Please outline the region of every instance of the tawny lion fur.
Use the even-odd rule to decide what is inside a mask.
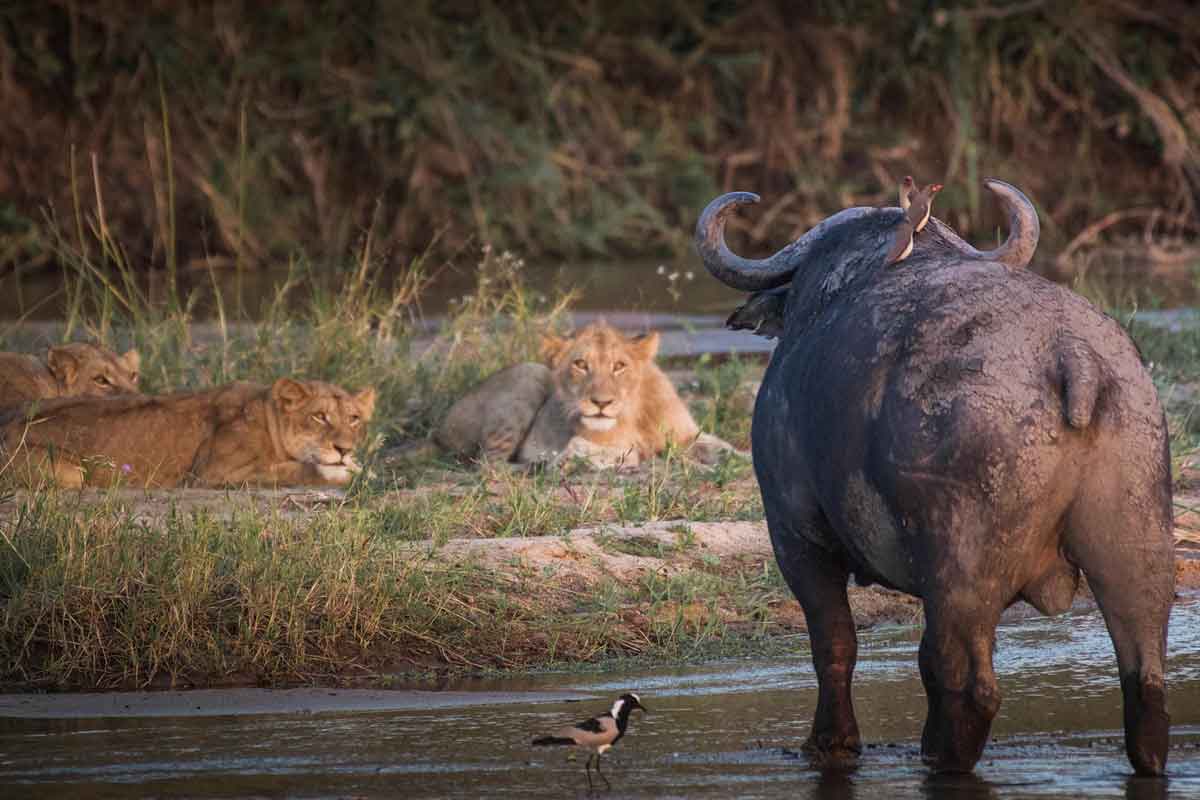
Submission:
[[[71,343],[49,348],[44,361],[34,356],[20,353],[0,352],[0,408],[12,407],[34,400],[80,396],[105,396],[138,392],[140,357],[136,349],[119,356],[111,350],[88,343]]]
[[[544,364],[522,363],[493,374],[454,405],[434,438],[444,448],[463,457],[529,463],[551,461],[574,453],[600,462],[634,465],[663,451],[672,442],[682,447],[691,446],[701,434],[697,425],[668,378],[654,362],[660,340],[657,332],[628,339],[608,323],[593,323],[569,337],[545,336],[542,348]],[[730,449],[714,437],[703,437],[711,448]]]
[[[359,469],[351,454],[362,441],[366,425],[374,410],[375,392],[369,388],[353,395],[339,387],[316,381],[304,382],[282,378],[269,387],[242,382],[211,390],[154,397],[128,396],[53,400],[0,416],[0,443],[6,472],[29,484],[49,480],[66,487],[119,485],[137,487],[272,485],[345,485]]]

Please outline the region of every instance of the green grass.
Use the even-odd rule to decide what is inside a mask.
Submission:
[[[1085,274],[1082,279],[1076,280],[1072,288],[1101,308],[1121,324],[1136,344],[1156,386],[1167,416],[1173,471],[1177,481],[1184,479],[1183,464],[1194,460],[1200,447],[1200,327],[1187,320],[1173,328],[1161,323],[1148,321],[1137,313],[1148,304],[1153,309],[1154,303],[1138,303],[1139,297],[1130,287],[1115,292],[1102,282],[1088,280]]]
[[[393,518],[356,504],[295,515],[236,507],[227,514],[169,508],[151,525],[116,493],[82,502],[79,494],[52,491],[17,498],[1,529],[0,594],[4,599],[0,629],[0,684],[12,688],[94,688],[375,679],[385,674],[539,668],[633,654],[685,658],[698,646],[731,634],[764,635],[771,622],[766,603],[783,601],[785,591],[771,564],[758,563],[746,572],[703,560],[666,579],[651,575],[633,584],[610,582],[590,591],[534,570],[488,568],[469,559],[436,560],[393,533]],[[679,533],[678,552],[686,552],[687,533]]]
[[[385,536],[402,541],[428,540],[438,545],[455,538],[523,537],[553,535],[577,528],[612,523],[623,525],[677,519],[694,521],[749,520],[762,519],[762,505],[749,463],[736,457],[710,467],[672,456],[653,461],[637,473],[544,469],[526,472],[503,466],[465,470],[435,461],[401,468],[402,473],[382,473],[364,485],[355,500],[371,509]]]
[[[748,385],[754,376],[760,379],[762,371],[761,366],[735,353],[722,358],[715,358],[706,352],[695,363],[696,398],[692,405],[692,413],[703,430],[714,434],[742,449],[749,449],[751,415],[755,394]]]
[[[1194,460],[1200,446],[1200,330],[1189,326],[1175,332],[1140,321],[1127,314],[1127,327],[1149,366],[1167,415],[1174,475],[1178,478],[1183,477],[1183,463]]]

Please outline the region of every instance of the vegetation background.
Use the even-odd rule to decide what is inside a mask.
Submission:
[[[762,193],[766,207],[742,223],[741,246],[767,250],[839,207],[890,202],[902,174],[944,182],[946,220],[973,237],[989,237],[999,220],[980,194],[980,177],[1000,175],[1024,187],[1040,206],[1046,247],[1072,251],[1104,234],[1195,235],[1200,184],[1200,14],[1185,0],[975,0],[960,2],[723,0],[656,2],[571,0],[504,2],[253,2],[44,0],[0,5],[0,272],[56,266],[61,228],[84,238],[82,221],[104,217],[128,264],[142,271],[211,266],[263,267],[302,253],[316,264],[340,264],[368,228],[380,257],[399,267],[431,246],[453,252],[470,241],[514,249],[528,258],[684,254],[698,210],[721,190],[748,189]]]

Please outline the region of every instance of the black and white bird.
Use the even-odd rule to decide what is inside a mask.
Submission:
[[[535,738],[531,743],[535,746],[570,746],[589,750],[589,756],[585,766],[589,787],[592,787],[591,764],[595,761],[597,775],[610,787],[608,780],[600,771],[600,756],[613,746],[626,732],[631,712],[637,708],[647,713],[636,693],[626,693],[617,698],[609,711],[570,726],[565,727],[550,735]]]

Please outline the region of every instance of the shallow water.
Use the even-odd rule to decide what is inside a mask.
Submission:
[[[608,261],[545,261],[524,267],[525,285],[550,297],[569,288],[579,293],[575,308],[587,312],[653,312],[676,315],[711,315],[723,320],[746,296],[712,279],[693,255],[676,262],[637,258]],[[1159,269],[1152,263],[1126,259],[1099,259],[1089,269],[1085,282],[1090,291],[1117,307],[1176,308],[1200,305],[1200,286],[1189,268]],[[181,292],[195,301],[191,309],[194,320],[210,320],[217,316],[219,305],[230,313],[242,308],[251,319],[258,319],[276,299],[278,289],[291,277],[287,269],[255,269],[238,275],[234,270],[185,271],[179,276]],[[48,270],[26,275],[8,275],[0,279],[0,320],[62,320],[68,306],[61,273]],[[430,319],[451,311],[460,298],[474,291],[478,275],[473,265],[465,264],[439,271],[421,295],[421,312]],[[166,284],[162,272],[138,274],[142,291],[152,300],[166,300]],[[317,272],[318,279],[336,286],[346,273]],[[309,300],[306,291],[293,293],[291,300],[299,308]],[[398,277],[392,271],[374,276],[386,287]],[[1048,260],[1033,267],[1044,274],[1052,266]]]
[[[568,761],[563,751],[529,747],[530,737],[602,710],[622,691],[637,690],[651,713],[634,717],[629,734],[603,762],[613,787],[609,797],[920,798],[1114,797],[1165,798],[1200,797],[1200,600],[1177,604],[1172,620],[1168,674],[1173,731],[1167,781],[1133,778],[1122,748],[1120,698],[1111,646],[1098,612],[1078,612],[1055,620],[1029,619],[1000,627],[996,666],[1005,700],[988,747],[974,777],[932,777],[917,756],[925,703],[915,663],[919,629],[895,626],[861,635],[855,696],[866,749],[857,771],[822,774],[793,752],[806,735],[815,698],[815,681],[802,637],[794,659],[729,661],[682,668],[473,682],[446,693],[242,690],[144,695],[0,697],[0,763],[1,797],[308,797],[393,796],[410,798],[586,796],[583,760]]]

